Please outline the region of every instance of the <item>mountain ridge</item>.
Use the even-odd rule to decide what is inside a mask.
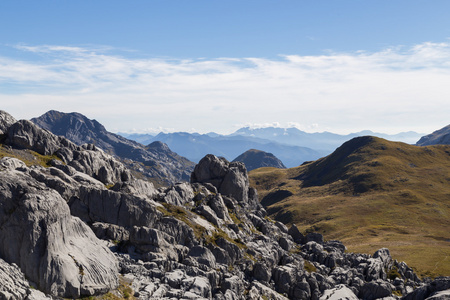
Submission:
[[[234,162],[239,161],[244,163],[248,171],[263,167],[272,167],[284,169],[286,168],[282,162],[275,156],[271,153],[266,152],[254,149],[250,149],[237,157],[232,161]]]
[[[444,127],[438,130],[437,130],[430,134],[422,137],[415,145],[422,146],[441,144],[450,144],[450,125],[448,125]]]
[[[91,143],[111,154],[119,157],[130,167],[148,177],[153,178],[159,182],[166,184],[174,183],[178,181],[188,181],[190,174],[194,167],[194,163],[172,151],[167,147],[147,147],[137,142],[125,138],[119,135],[107,131],[105,127],[96,120],[91,120],[79,113],[64,113],[52,110],[38,117],[30,120],[37,125],[57,135],[63,136],[75,143],[79,145],[86,143]],[[126,159],[131,160],[135,162],[127,162]],[[136,162],[142,164],[136,166]]]

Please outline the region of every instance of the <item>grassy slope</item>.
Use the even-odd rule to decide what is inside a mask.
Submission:
[[[251,185],[258,189],[259,197],[271,216],[286,223],[295,223],[303,231],[317,231],[322,233],[326,239],[338,239],[344,242],[350,251],[372,253],[382,247],[388,247],[394,258],[405,261],[424,276],[450,275],[450,146],[438,146],[418,147],[371,137],[364,137],[351,140],[344,144],[329,156],[299,167],[285,170],[270,168],[262,168],[250,172]]]

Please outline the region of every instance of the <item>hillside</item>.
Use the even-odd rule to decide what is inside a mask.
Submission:
[[[97,121],[89,119],[85,116],[79,113],[65,113],[51,110],[37,118],[30,119],[32,122],[56,135],[63,136],[78,145],[90,143],[110,154],[121,158],[123,163],[127,164],[136,173],[140,173],[146,177],[151,178],[153,182],[167,185],[180,181],[188,181],[190,174],[194,167],[194,163],[172,151],[167,145],[163,146],[158,143],[146,146],[118,135],[107,131],[105,127]]]
[[[282,162],[275,156],[271,153],[266,152],[254,149],[250,149],[237,157],[232,162],[239,161],[245,164],[247,171],[250,171],[258,168],[265,167],[271,167],[284,169],[286,168]]]
[[[407,261],[425,275],[450,275],[450,146],[439,146],[419,147],[372,137],[360,137],[348,141],[327,157],[298,167],[285,170],[265,168],[250,172],[251,185],[258,190],[260,200],[271,216],[286,223],[294,223],[303,231],[320,231],[326,239],[339,239],[345,242],[350,251],[370,252],[381,245],[388,247],[396,258]]]
[[[438,130],[437,130],[430,134],[422,137],[415,145],[422,146],[441,144],[444,144],[449,145],[450,143],[450,125],[448,125],[444,127]]]

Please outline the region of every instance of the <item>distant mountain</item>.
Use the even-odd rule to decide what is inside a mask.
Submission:
[[[450,144],[450,125],[447,125],[447,126],[421,138],[420,139],[416,144],[416,145],[421,146],[433,145],[440,144]]]
[[[282,169],[286,168],[281,160],[280,160],[271,153],[266,152],[254,149],[251,149],[240,155],[232,161],[234,162],[239,161],[244,163],[248,172],[249,171],[259,168],[264,167],[273,167]]]
[[[393,141],[399,141],[411,144],[413,144],[423,135],[412,131],[391,135],[381,133],[377,133],[367,130],[346,135],[341,135],[328,132],[314,133],[308,133],[295,128],[278,128],[274,127],[260,128],[256,128],[244,127],[231,134],[231,136],[244,136],[265,139],[284,144],[300,146],[332,152],[343,143],[355,137],[368,135],[375,136]]]
[[[124,160],[123,162],[133,169],[164,184],[173,183],[180,181],[189,181],[190,175],[194,167],[194,163],[172,151],[166,146],[158,144],[146,146],[118,135],[107,131],[104,126],[95,120],[91,120],[79,113],[64,113],[52,110],[37,118],[30,119],[33,123],[57,135],[63,136],[75,143],[79,145],[86,143],[90,143],[110,154],[115,155],[120,158],[132,160],[131,162]]]
[[[174,151],[186,157],[192,161],[197,162],[207,154],[212,154],[224,157],[230,161],[249,149],[256,149],[274,154],[279,159],[288,167],[292,167],[300,165],[305,161],[314,160],[323,156],[328,153],[324,151],[317,151],[306,147],[302,147],[291,145],[286,145],[271,141],[259,138],[242,136],[238,135],[234,136],[228,136],[213,134],[205,134],[177,132],[175,133],[161,133],[154,137],[148,140],[148,142],[160,141],[165,143]]]
[[[343,143],[355,137],[367,135],[377,136],[383,138],[393,141],[400,141],[413,144],[423,135],[415,132],[407,132],[391,135],[376,133],[367,130],[347,135],[341,135],[328,132],[316,133],[307,133],[295,128],[277,128],[273,127],[254,129],[248,127],[244,127],[229,135],[222,135],[215,133],[202,134],[181,132],[171,133],[161,133],[156,136],[145,134],[122,134],[127,138],[146,144],[156,141],[161,141],[165,143],[176,152],[192,161],[197,162],[207,154],[212,154],[224,157],[228,160],[231,160],[249,149],[257,149],[266,152],[272,153],[288,167],[294,167],[299,165],[306,161],[315,160],[332,152]]]
[[[143,145],[146,145],[150,143],[155,135],[150,134],[132,133],[123,133],[119,132],[117,134],[126,138],[137,142]]]
[[[450,146],[430,146],[424,148],[367,136],[355,138],[345,143],[328,156],[302,166],[285,170],[275,170],[259,169],[250,172],[251,185],[257,189],[260,200],[267,210],[269,216],[285,223],[296,224],[300,230],[321,232],[326,239],[332,240],[338,237],[345,242],[350,251],[372,251],[382,244],[399,258],[420,269],[428,271],[427,276],[439,274],[450,274],[450,265],[435,263],[442,260],[442,253],[448,253],[448,233],[450,229],[450,179],[448,175],[450,171]],[[425,248],[431,250],[421,257],[414,257],[414,250]]]

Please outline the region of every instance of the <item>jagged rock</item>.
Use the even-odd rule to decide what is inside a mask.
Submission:
[[[421,300],[436,296],[439,292],[446,291],[450,290],[450,277],[448,276],[446,277],[439,277],[434,280],[428,284],[417,289],[403,297],[402,300]],[[446,297],[445,293],[441,293],[443,297]],[[448,298],[443,298],[446,299]]]
[[[392,288],[390,284],[389,283],[382,280],[377,280],[375,281],[371,281],[364,284],[361,289],[359,295],[360,298],[366,300],[370,300],[382,298],[387,297],[392,294]]]
[[[68,206],[58,193],[45,187],[23,173],[15,171],[2,171],[0,175],[0,197],[1,201],[0,218],[0,256],[9,262],[16,263],[28,278],[37,284],[38,288],[49,294],[66,297],[76,297],[104,292],[116,287],[118,283],[117,270],[117,262],[110,250],[99,241],[88,227],[77,218],[71,217]]]
[[[343,243],[339,241],[333,240],[329,240],[331,241],[326,241],[323,245],[325,250],[329,252],[337,252],[343,254],[347,249]]]
[[[9,127],[13,124],[17,122],[17,120],[12,116],[8,113],[2,110],[0,110],[0,135],[6,134],[8,130]]]
[[[218,218],[216,214],[210,207],[205,205],[202,205],[197,208],[197,213],[202,216],[206,218],[206,220],[207,220],[217,226],[221,226],[223,223],[223,221]]]
[[[89,187],[80,187],[79,198],[74,199],[70,204],[71,213],[88,223],[100,222],[113,224],[128,228],[135,226],[140,226],[153,227],[156,220],[156,216],[161,215],[157,210],[154,204],[144,198],[139,197],[127,194],[120,193],[108,190],[101,190]]]
[[[167,234],[156,229],[143,226],[138,227],[134,225],[130,233],[130,241],[137,249],[143,253],[152,252],[162,252],[167,259],[175,260],[178,259],[178,254],[172,246],[174,243],[174,238]]]
[[[258,262],[254,265],[253,270],[253,276],[255,279],[264,283],[268,283],[270,281],[271,277],[271,270],[264,264],[260,262]]]
[[[110,189],[114,191],[137,196],[146,197],[150,199],[158,193],[158,190],[154,187],[153,183],[139,179],[131,180],[124,182],[118,182]]]
[[[112,184],[116,182],[128,181],[131,177],[129,171],[125,168],[123,164],[119,162],[110,155],[106,154],[102,150],[94,148],[89,148],[89,145],[85,145],[87,149],[72,151],[73,160],[65,162],[78,171],[84,173],[97,179],[106,185]]]
[[[191,183],[208,183],[216,187],[219,193],[236,199],[241,205],[256,208],[257,198],[252,194],[251,200],[249,197],[249,192],[250,192],[247,171],[243,163],[238,162],[230,163],[225,158],[219,158],[213,155],[207,155],[196,165],[191,176]],[[251,193],[254,193],[253,189]]]
[[[124,241],[128,241],[130,238],[130,232],[126,229],[123,227],[117,225],[106,223],[96,222],[91,225],[91,227],[97,237],[101,239],[106,239],[111,240],[117,242]]]
[[[385,248],[383,248],[378,250],[374,253],[373,258],[379,258],[381,261],[384,268],[385,269],[389,269],[391,268],[393,264],[393,260],[390,254],[389,249]]]
[[[280,300],[287,300],[288,298],[278,293],[267,286],[264,285],[256,281],[253,281],[250,290],[248,294],[250,300],[251,299],[264,299],[265,296],[267,299]]]
[[[164,190],[164,196],[161,200],[164,202],[174,205],[180,206],[192,201],[194,197],[194,191],[191,185],[190,185],[186,183],[178,183]]]
[[[323,294],[320,298],[320,300],[339,300],[343,299],[350,300],[358,300],[358,297],[354,294],[352,290],[347,287],[343,284],[338,284],[335,288],[327,290],[325,290]]]
[[[30,292],[30,286],[24,275],[21,271],[16,264],[9,264],[0,258],[0,299],[9,299],[14,300],[25,299]]]
[[[307,282],[305,277],[303,277],[300,282],[298,279],[294,286],[292,294],[292,298],[297,299],[310,299],[311,295],[311,290],[308,282]]]
[[[64,138],[56,136],[49,132],[40,128],[31,122],[26,120],[20,120],[9,127],[7,134],[6,144],[14,147],[33,150],[42,155],[53,155],[60,147],[66,147],[74,151],[76,148],[75,144]]]
[[[311,242],[311,241],[315,242],[319,244],[323,244],[323,236],[321,234],[317,233],[315,233],[311,232],[307,234],[305,238],[305,243]]]
[[[213,210],[217,216],[218,217],[227,223],[231,223],[233,222],[228,212],[228,210],[225,204],[223,199],[220,194],[210,197],[208,204]]]
[[[276,287],[277,291],[281,293],[291,294],[296,280],[296,270],[294,266],[286,265],[284,266],[277,266],[277,267],[273,269],[273,273],[272,278],[274,280]]]
[[[198,276],[199,277],[188,278],[184,279],[181,284],[182,287],[186,290],[194,294],[193,296],[198,300],[198,296],[210,299],[212,294],[211,293],[211,287],[209,282],[207,278],[202,277]]]
[[[187,255],[189,257],[193,259],[199,263],[199,264],[204,265],[210,268],[216,268],[216,260],[213,254],[209,249],[202,246],[193,246],[189,251]]]
[[[292,224],[288,231],[288,233],[293,239],[297,244],[304,244],[305,238],[303,234],[299,231],[298,227],[294,224]]]
[[[20,160],[16,158],[6,157],[2,157],[4,158],[0,159],[0,171],[1,169],[6,170],[15,170],[19,168],[24,168],[26,167],[25,163]]]

